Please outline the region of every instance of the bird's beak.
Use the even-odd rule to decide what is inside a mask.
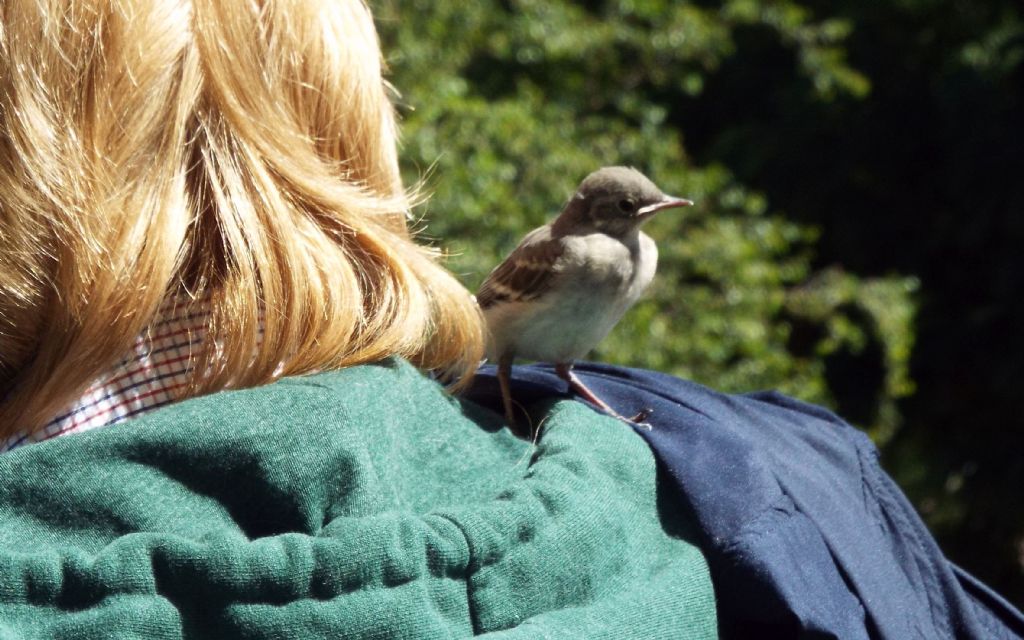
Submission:
[[[693,201],[686,199],[666,196],[663,200],[640,208],[636,213],[636,217],[648,217],[659,211],[664,209],[690,206],[694,205]]]

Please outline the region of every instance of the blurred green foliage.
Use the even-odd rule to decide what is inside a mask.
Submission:
[[[983,88],[988,96],[1022,73],[1022,13],[1008,0],[987,6],[905,0],[882,5],[851,0],[740,0],[679,2],[672,0],[483,0],[473,3],[441,3],[424,0],[376,0],[374,8],[403,117],[403,168],[410,184],[423,180],[431,197],[419,211],[426,236],[452,253],[450,266],[472,290],[528,230],[552,218],[583,176],[601,165],[630,164],[650,175],[666,192],[693,198],[698,206],[659,215],[646,229],[660,247],[659,273],[649,293],[591,356],[595,359],[662,370],[733,392],[772,387],[806,400],[829,405],[873,435],[891,468],[955,557],[1015,597],[1024,594],[1015,544],[1024,545],[1024,516],[1006,517],[1006,480],[1024,484],[1021,465],[992,474],[988,464],[1000,463],[998,437],[984,442],[987,449],[964,460],[966,425],[956,423],[992,396],[983,370],[971,396],[935,380],[945,354],[955,353],[983,325],[962,320],[980,308],[958,307],[937,277],[972,259],[968,252],[999,236],[1004,188],[974,174],[979,168],[996,177],[1007,170],[987,150],[1004,148],[994,128],[1004,127],[1024,84],[982,109],[965,92]],[[943,187],[950,182],[968,188],[973,181],[993,188],[978,208]],[[986,488],[972,484],[986,473],[1003,487],[1002,498],[974,503]],[[935,120],[958,115],[983,131],[979,139]],[[973,235],[962,214],[965,208],[997,222]],[[986,564],[971,548],[986,543],[996,557]],[[1019,281],[1007,265],[997,294]],[[962,342],[942,344],[943,330]],[[947,244],[963,251],[935,256]],[[1014,369],[1000,368],[1002,385]],[[942,443],[943,426],[956,436]]]

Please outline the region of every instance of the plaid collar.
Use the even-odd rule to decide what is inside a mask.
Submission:
[[[30,434],[16,434],[0,442],[0,453],[28,444],[48,440],[65,434],[76,433],[116,424],[173,402],[177,391],[185,387],[191,367],[191,349],[202,342],[209,313],[206,309],[185,309],[170,303],[162,307],[158,320],[138,337],[130,352],[112,368],[93,383],[79,398],[64,409],[40,430]]]

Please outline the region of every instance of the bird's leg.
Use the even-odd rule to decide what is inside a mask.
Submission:
[[[497,376],[499,383],[505,415],[507,421],[514,431],[516,424],[512,401],[510,381],[512,365],[514,358],[513,353],[505,353],[500,356],[497,368]]]
[[[572,370],[572,364],[560,363],[556,365],[556,374],[568,383],[571,389],[584,399],[596,405],[604,411],[616,417],[621,417],[618,413],[588,388],[575,374]]]
[[[652,409],[643,409],[630,419],[621,415],[586,386],[573,372],[571,363],[557,363],[555,367],[557,375],[568,383],[571,389],[584,399],[596,405],[606,413],[624,422],[635,425],[649,427],[644,421],[652,414]]]

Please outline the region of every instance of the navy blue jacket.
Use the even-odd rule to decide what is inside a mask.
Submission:
[[[625,416],[649,407],[652,430],[637,429],[653,449],[700,527],[716,590],[722,636],[745,638],[879,638],[902,640],[913,638],[1024,638],[1024,616],[994,592],[946,559],[902,492],[879,466],[876,448],[865,435],[826,410],[774,393],[727,395],[660,373],[583,363],[575,369],[587,385]],[[565,395],[568,389],[549,366],[515,367],[512,395],[524,405]],[[493,366],[483,368],[467,397],[500,412],[501,403]]]

